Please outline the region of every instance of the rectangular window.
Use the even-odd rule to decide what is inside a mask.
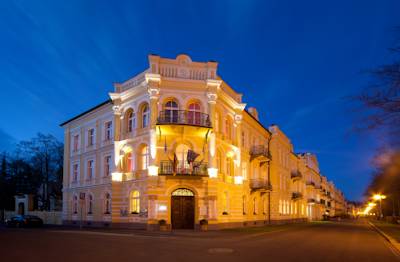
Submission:
[[[112,134],[112,122],[110,121],[108,122],[106,122],[105,125],[105,140],[111,140]]]
[[[73,164],[73,182],[76,182],[78,179],[78,168],[79,168],[78,164]]]
[[[89,129],[88,132],[88,146],[93,146],[94,144],[94,129],[92,128],[93,129]]]
[[[77,152],[78,151],[79,143],[79,135],[74,135],[73,140],[73,152]]]
[[[110,176],[111,168],[111,156],[107,156],[105,157],[104,166],[104,176],[106,177]]]
[[[87,163],[87,179],[90,180],[93,178],[93,174],[94,162],[93,160],[89,160]]]

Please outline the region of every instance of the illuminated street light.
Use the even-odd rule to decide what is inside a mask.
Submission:
[[[383,218],[382,205],[382,200],[387,198],[386,197],[386,196],[382,194],[375,194],[374,196],[373,194],[373,199],[378,201],[379,199],[379,217],[382,218]]]

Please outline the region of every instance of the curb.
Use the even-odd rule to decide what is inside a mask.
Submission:
[[[399,254],[400,254],[400,243],[399,243],[393,238],[385,233],[380,229],[372,223],[368,221],[369,225],[382,236],[394,247]]]

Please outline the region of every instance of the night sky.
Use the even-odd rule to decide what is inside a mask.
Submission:
[[[345,97],[356,94],[371,81],[364,71],[391,60],[388,48],[396,44],[395,26],[400,26],[400,1],[348,1],[215,1],[141,1],[147,4],[130,1],[0,1],[0,81],[1,85],[0,124],[0,150],[10,150],[17,141],[30,138],[38,132],[53,134],[60,139],[64,139],[60,123],[107,99],[113,83],[129,79],[147,67],[147,55],[151,53],[173,58],[182,52],[190,55],[194,61],[219,61],[219,75],[237,91],[243,93],[244,103],[258,108],[261,120],[265,125],[276,124],[291,138],[297,152],[309,151],[318,155],[321,171],[343,191],[348,199],[359,200],[371,176],[370,161],[380,140],[375,136],[350,132],[356,117],[352,105]]]

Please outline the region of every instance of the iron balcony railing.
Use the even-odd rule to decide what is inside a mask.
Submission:
[[[251,160],[252,160],[259,157],[263,157],[267,159],[268,160],[272,159],[271,158],[269,151],[267,146],[263,145],[255,145],[250,148],[250,152]]]
[[[302,174],[301,172],[296,170],[297,171],[292,171],[291,174],[291,178],[294,179],[298,179],[302,178]]]
[[[292,195],[292,200],[297,200],[302,198],[303,196],[301,192],[293,192]]]
[[[204,113],[192,111],[182,110],[165,110],[159,112],[159,115],[157,120],[157,124],[168,124],[187,125],[207,127],[211,127],[211,123],[209,115]]]
[[[179,161],[175,164],[175,168],[173,161],[166,160],[164,161],[160,161],[159,171],[159,175],[169,175],[202,176],[207,176],[207,163],[195,161],[190,165],[185,161]]]
[[[250,188],[253,190],[260,190],[271,191],[272,189],[272,184],[267,181],[263,179],[250,179]]]

